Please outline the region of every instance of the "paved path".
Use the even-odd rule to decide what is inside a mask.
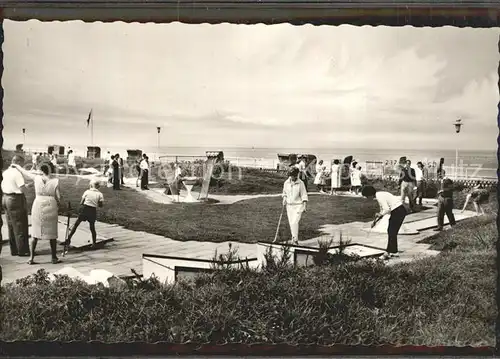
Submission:
[[[227,252],[229,242],[218,243],[195,241],[179,241],[148,233],[132,231],[116,225],[97,222],[96,227],[98,234],[104,237],[111,237],[115,240],[107,244],[104,249],[92,251],[72,252],[62,259],[63,263],[54,265],[50,263],[50,251],[48,241],[40,241],[37,248],[38,256],[36,261],[40,264],[29,266],[26,257],[11,257],[6,244],[0,256],[3,269],[4,282],[7,283],[34,273],[42,267],[49,272],[54,272],[66,266],[70,266],[87,275],[92,269],[103,269],[111,272],[118,276],[127,276],[132,274],[131,269],[141,272],[143,253],[210,259],[214,256],[216,250],[220,253]],[[325,225],[321,228],[324,234],[317,238],[301,241],[301,244],[314,246],[318,244],[318,240],[333,238],[338,242],[340,230],[345,238],[354,243],[363,244],[385,249],[387,238],[386,234],[372,233],[367,232],[370,223],[354,222],[340,225]],[[430,246],[418,242],[435,233],[431,230],[426,230],[417,235],[399,236],[399,248],[404,252],[401,257],[391,261],[394,263],[411,260],[417,257],[435,255],[439,252],[429,250]],[[231,242],[234,248],[238,248],[238,254],[242,257],[256,257],[256,244]],[[473,216],[473,212],[466,212],[466,216]],[[65,221],[65,217],[60,217],[60,221]]]

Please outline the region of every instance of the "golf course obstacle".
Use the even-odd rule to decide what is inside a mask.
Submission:
[[[189,195],[186,200],[191,203],[203,201],[208,199],[209,188],[215,165],[225,159],[222,151],[207,151],[204,156],[181,156],[165,155],[159,157],[161,165],[162,176],[165,180],[165,185],[166,189],[165,194],[172,195],[175,202],[181,202],[180,197],[180,192],[181,182],[187,189],[187,186],[193,186],[198,179],[202,181],[201,185],[201,189],[197,200],[193,200]],[[180,166],[181,172],[181,177],[176,176],[176,166]],[[188,165],[190,168],[186,168]],[[190,193],[190,188],[188,192]]]
[[[249,258],[226,261],[222,263],[216,259],[210,258],[199,258],[179,257],[146,253],[142,255],[142,274],[144,279],[150,278],[154,276],[159,282],[167,284],[172,284],[180,280],[190,279],[201,273],[209,273],[215,270],[217,265],[223,265],[227,267],[237,268],[248,265],[251,267],[256,265],[258,258]]]
[[[269,254],[275,257],[278,261],[285,256],[286,262],[290,265],[302,267],[315,265],[315,258],[318,254],[320,250],[319,246],[310,246],[298,245],[287,243],[279,243],[259,242],[256,244],[257,248],[257,260],[260,267],[266,263],[266,256]],[[336,254],[341,252],[346,255],[351,256],[356,256],[360,258],[380,257],[385,251],[384,249],[355,243],[350,244],[338,245],[333,245],[327,248],[327,252],[330,254]]]

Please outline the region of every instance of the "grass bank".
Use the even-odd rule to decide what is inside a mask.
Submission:
[[[483,234],[483,241],[456,228],[446,233],[458,239],[462,245],[447,249],[439,256],[400,265],[386,266],[379,262],[368,261],[304,268],[269,269],[259,272],[248,270],[223,270],[199,277],[196,281],[161,287],[153,282],[138,284],[129,283],[125,288],[109,288],[88,285],[63,278],[49,284],[41,274],[24,280],[17,285],[7,285],[2,290],[0,305],[1,340],[100,340],[108,342],[130,341],[217,342],[316,344],[352,344],[478,345],[494,346],[496,309],[495,304],[495,260],[494,245],[496,237],[485,225],[478,225],[477,231]],[[441,237],[435,237],[436,245],[443,241]]]

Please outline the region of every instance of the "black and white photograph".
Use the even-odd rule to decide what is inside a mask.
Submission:
[[[14,21],[3,21],[3,113],[1,250],[0,255],[3,323],[0,340],[22,340],[132,342],[358,345],[495,346],[497,173],[499,29],[290,25],[185,24]]]

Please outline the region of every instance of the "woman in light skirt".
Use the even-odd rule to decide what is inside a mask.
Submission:
[[[52,264],[61,263],[56,254],[57,249],[58,227],[58,211],[61,198],[59,188],[59,179],[52,176],[54,166],[50,163],[44,163],[39,167],[42,173],[34,176],[30,172],[26,171],[19,166],[18,168],[25,176],[33,179],[36,196],[32,206],[31,215],[31,223],[32,221],[31,232],[32,237],[31,246],[31,257],[27,264],[36,264],[34,260],[36,251],[36,247],[38,240],[49,240],[52,257]]]

